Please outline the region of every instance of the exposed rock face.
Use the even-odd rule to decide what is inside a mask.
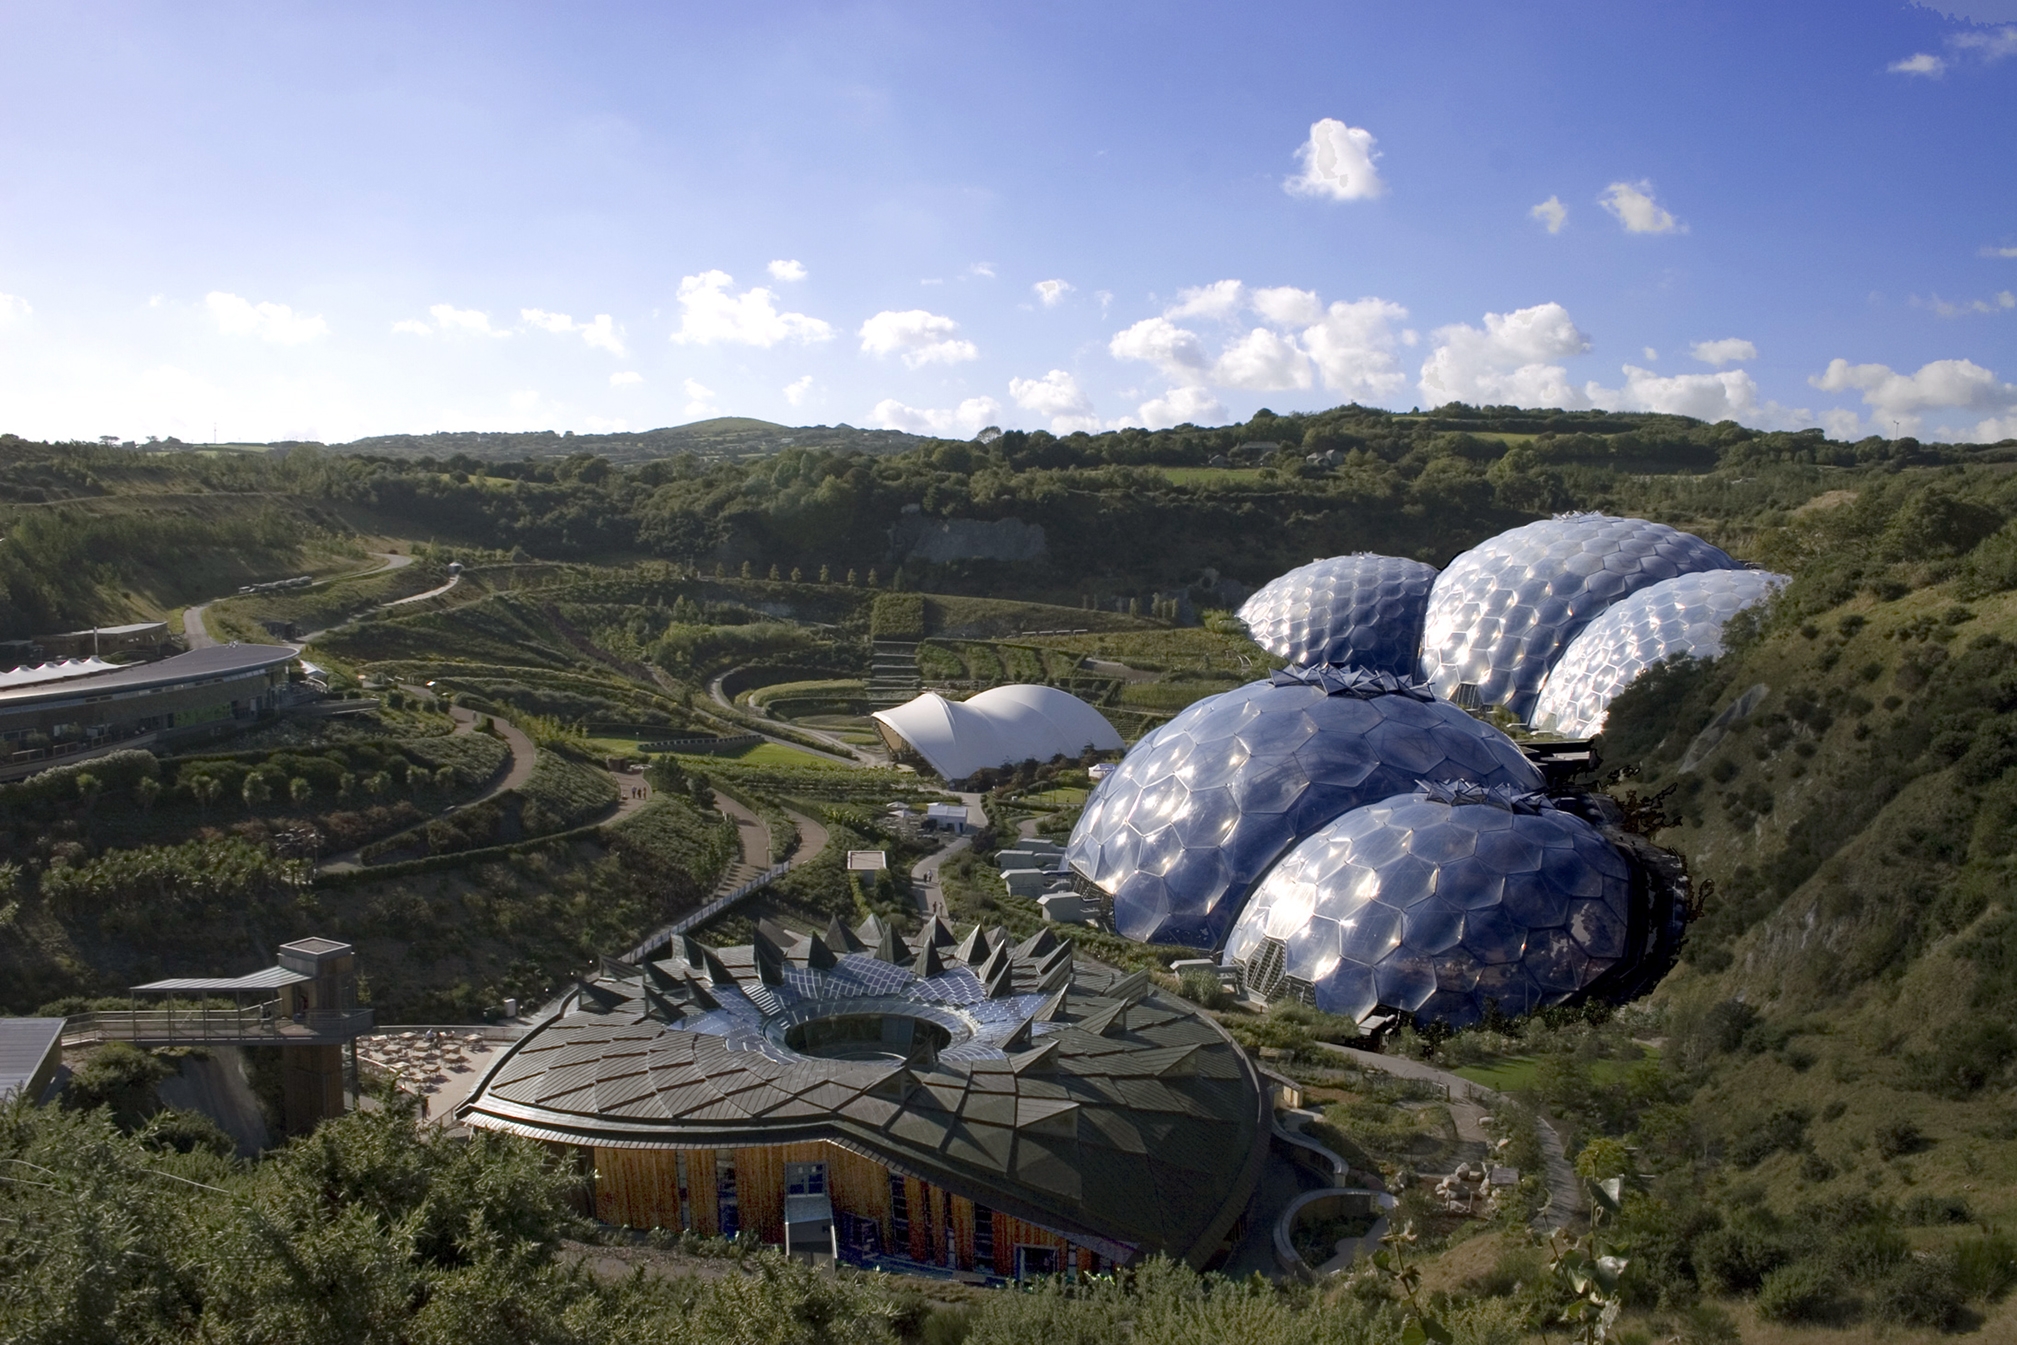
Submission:
[[[964,519],[931,519],[918,514],[905,514],[891,530],[891,554],[896,561],[916,560],[939,563],[961,560],[1032,561],[1043,559],[1047,551],[1044,527],[1012,518],[991,521]]]

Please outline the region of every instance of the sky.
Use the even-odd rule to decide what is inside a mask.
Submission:
[[[3,3],[0,15],[0,430],[30,437],[267,441],[459,430],[631,431],[725,415],[967,436],[988,425],[1070,431],[1223,422],[1356,402],[1404,410],[1450,402],[1666,411],[1769,428],[1991,442],[2017,434],[2017,0],[1728,3],[1243,3],[397,4]]]

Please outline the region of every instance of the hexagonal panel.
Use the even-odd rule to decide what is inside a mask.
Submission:
[[[1274,579],[1250,596],[1238,613],[1262,648],[1298,664],[1352,664],[1404,677],[1415,674],[1425,613],[1437,572],[1433,566],[1402,558],[1361,553],[1316,561]]]

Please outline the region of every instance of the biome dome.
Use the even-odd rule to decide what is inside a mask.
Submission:
[[[1355,669],[1291,669],[1192,705],[1134,748],[1091,796],[1066,849],[1074,873],[1112,897],[1114,928],[1128,938],[1210,949],[1219,946],[1252,886],[1292,844],[1348,810],[1413,788],[1419,780],[1451,778],[1524,790],[1539,788],[1542,777],[1507,736],[1405,680]]]
[[[1320,560],[1287,572],[1258,589],[1237,612],[1259,645],[1292,663],[1353,665],[1405,677],[1415,676],[1428,599],[1437,574],[1435,567],[1405,558],[1362,553]]]
[[[1721,655],[1723,626],[1738,612],[1765,599],[1787,582],[1786,576],[1738,568],[1688,574],[1647,587],[1617,603],[1574,638],[1551,669],[1536,701],[1531,720],[1535,727],[1574,737],[1588,736],[1601,730],[1611,701],[1644,670],[1668,656],[1684,655],[1707,659]]]
[[[1500,534],[1456,558],[1436,579],[1424,623],[1421,675],[1439,695],[1457,700],[1463,687],[1472,687],[1480,704],[1502,706],[1525,720],[1552,665],[1570,641],[1612,605],[1635,592],[1686,573],[1738,568],[1726,553],[1695,536],[1648,520],[1578,513],[1541,521]]]
[[[1224,957],[1246,967],[1249,986],[1267,996],[1289,978],[1299,981],[1319,1009],[1363,1021],[1379,1007],[1459,1028],[1484,1019],[1488,1002],[1509,1017],[1565,1002],[1631,954],[1632,873],[1627,861],[1594,826],[1533,794],[1442,783],[1351,811],[1298,844],[1262,881],[1233,929]]]

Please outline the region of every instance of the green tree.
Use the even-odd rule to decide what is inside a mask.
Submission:
[[[290,800],[296,808],[305,807],[312,799],[314,792],[313,784],[306,777],[295,777],[290,780],[288,788]]]
[[[247,775],[241,793],[248,812],[269,803],[272,796],[272,789],[267,779],[261,774],[255,772]]]
[[[149,812],[161,794],[162,787],[158,779],[153,777],[142,777],[134,786],[135,801],[144,814]]]

